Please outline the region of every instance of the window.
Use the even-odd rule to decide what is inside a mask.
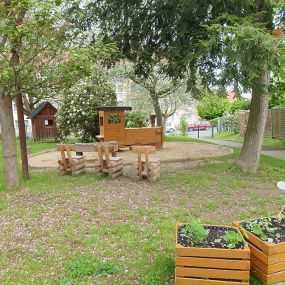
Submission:
[[[100,117],[100,126],[103,126],[104,124],[104,118],[102,117]]]
[[[53,126],[53,120],[44,120],[44,126]]]
[[[120,122],[120,118],[119,114],[109,114],[108,117],[108,124],[119,124]]]

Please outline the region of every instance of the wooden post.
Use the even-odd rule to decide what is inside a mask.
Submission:
[[[109,146],[107,145],[105,146],[103,146],[103,150],[105,155],[106,164],[105,169],[108,169],[109,167],[110,160],[109,157]]]
[[[67,167],[68,169],[67,164],[65,154],[64,146],[60,146],[60,151],[62,159],[62,161],[64,168],[65,173],[67,173]]]
[[[100,163],[100,169],[103,174],[103,162],[104,164],[103,160],[102,149],[102,145],[98,145],[98,155]]]
[[[23,106],[22,95],[20,92],[16,97],[16,104],[18,120],[19,137],[20,141],[21,156],[21,160],[23,175],[24,179],[28,180],[29,178],[28,158],[27,151],[26,138],[26,134],[24,118],[24,113]]]
[[[69,166],[72,170],[73,162],[73,161],[71,153],[70,147],[68,144],[66,147],[66,150],[68,158],[69,164]]]
[[[137,147],[137,151],[138,167],[138,173],[139,179],[142,179],[142,168],[141,153],[141,147],[139,146]]]
[[[148,152],[148,148],[146,148],[145,155],[145,166],[147,180],[149,177],[149,161]]]

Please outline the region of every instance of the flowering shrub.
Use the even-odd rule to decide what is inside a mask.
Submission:
[[[57,123],[61,139],[63,140],[72,133],[83,142],[94,142],[99,132],[99,121],[97,107],[102,106],[109,106],[116,105],[116,96],[112,88],[104,77],[99,73],[98,73],[87,81],[81,82],[77,84],[69,90],[68,94],[64,94],[57,117]]]

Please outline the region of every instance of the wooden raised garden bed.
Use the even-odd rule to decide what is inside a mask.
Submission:
[[[203,225],[203,226],[209,233],[203,244],[191,246],[187,245],[188,240],[189,239],[182,234],[183,228],[185,228],[186,224],[177,224],[176,233],[176,285],[230,285],[249,284],[250,274],[250,252],[238,228],[234,227],[213,226]],[[230,249],[225,246],[225,242],[223,242],[223,236],[229,231],[236,232],[241,240],[236,247]],[[222,240],[216,244],[216,240]]]
[[[263,218],[247,221],[237,222],[233,223],[238,226],[243,231],[245,239],[249,242],[249,247],[251,251],[251,272],[266,284],[271,284],[284,281],[285,279],[285,217],[270,217],[268,218]]]

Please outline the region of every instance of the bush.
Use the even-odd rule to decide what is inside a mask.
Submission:
[[[92,142],[96,140],[96,137],[99,133],[99,118],[96,109],[99,106],[109,106],[116,105],[116,96],[113,90],[101,73],[97,73],[92,79],[87,82],[82,82],[73,87],[68,93],[64,95],[61,104],[57,117],[57,123],[61,139],[63,140],[72,133],[83,142]]]
[[[231,115],[223,117],[219,119],[222,126],[223,131],[230,132],[234,132],[232,133],[238,134],[240,132],[239,121],[239,115],[237,114],[233,114],[235,115]]]
[[[147,114],[143,112],[135,111],[131,112],[126,112],[126,117],[125,115],[126,121],[126,127],[129,128],[136,128],[147,127],[149,122],[149,118]]]
[[[230,102],[226,99],[220,96],[212,94],[213,95],[209,94],[202,98],[202,99],[198,104],[197,108],[199,116],[204,119],[209,120],[211,120],[222,116],[230,111],[231,105],[230,107]]]
[[[184,116],[182,116],[180,122],[179,126],[179,130],[181,131],[182,136],[187,136],[188,132],[188,125],[186,120]]]

